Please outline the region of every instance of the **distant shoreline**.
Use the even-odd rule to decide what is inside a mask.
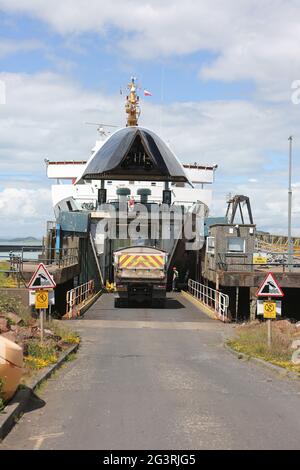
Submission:
[[[40,242],[43,240],[33,237],[26,237],[22,238],[21,237],[17,238],[0,238],[0,243],[3,242],[7,242],[14,243],[18,242],[22,243],[35,242]]]

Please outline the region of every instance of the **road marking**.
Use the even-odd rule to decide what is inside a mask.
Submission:
[[[48,434],[32,437],[29,438],[29,440],[35,440],[36,442],[33,449],[35,450],[39,450],[43,443],[45,439],[52,438],[54,438],[62,436],[65,433],[61,432],[60,433],[56,433]]]

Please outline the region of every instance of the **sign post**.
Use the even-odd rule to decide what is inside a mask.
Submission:
[[[48,307],[49,304],[48,299],[48,291],[42,290],[40,290],[36,292],[35,299],[35,308],[40,311],[40,337],[42,343],[44,339],[44,328],[45,312]]]
[[[276,321],[276,302],[273,298],[283,297],[284,293],[272,273],[269,273],[259,288],[257,292],[257,297],[264,297],[268,299],[263,302],[263,316],[267,321],[267,327],[268,347],[271,348],[272,342],[272,320],[275,319]]]
[[[268,348],[271,348],[272,342],[272,320],[270,319],[267,320],[268,330]]]
[[[44,339],[44,323],[46,311],[49,306],[49,293],[47,289],[53,289],[57,286],[53,278],[43,263],[41,263],[37,268],[30,281],[27,287],[31,290],[35,291],[34,303],[36,310],[40,312],[40,339],[42,343]]]
[[[267,319],[268,339],[268,347],[271,348],[272,340],[272,319],[276,319],[276,302],[272,301],[270,296],[268,300],[269,301],[264,302],[264,318]]]

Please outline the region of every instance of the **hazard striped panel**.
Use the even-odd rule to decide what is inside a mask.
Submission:
[[[125,254],[120,256],[119,261],[119,268],[145,268],[149,269],[154,268],[163,268],[165,263],[163,255],[143,255],[135,254],[133,255]]]

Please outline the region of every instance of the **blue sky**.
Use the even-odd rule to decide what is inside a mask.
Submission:
[[[160,103],[163,95],[163,102],[167,103],[206,100],[223,100],[250,99],[255,88],[251,80],[243,80],[226,83],[219,80],[201,80],[198,75],[198,71],[201,64],[209,64],[217,55],[209,51],[202,51],[178,57],[164,57],[153,60],[136,60],[115,49],[114,44],[115,38],[120,38],[120,34],[112,27],[108,34],[102,35],[92,32],[65,37],[55,32],[43,22],[21,15],[6,14],[0,11],[0,22],[1,28],[0,39],[16,41],[35,41],[41,45],[32,51],[19,51],[0,59],[0,66],[2,71],[17,73],[21,72],[31,74],[51,70],[69,75],[87,89],[96,90],[100,88],[109,94],[113,95],[119,92],[120,86],[127,84],[130,75],[137,75],[142,87],[151,90],[154,102]]]
[[[295,155],[300,151],[297,137],[300,107],[291,103],[291,82],[300,78],[300,63],[297,44],[299,33],[296,18],[299,7],[295,1],[275,1],[271,12],[268,0],[263,7],[258,1],[244,0],[237,5],[233,0],[228,0],[226,7],[218,0],[182,3],[177,0],[169,0],[164,4],[151,0],[146,4],[134,0],[111,3],[105,0],[91,1],[87,4],[81,0],[60,2],[53,0],[52,5],[36,0],[0,0],[0,79],[6,83],[7,105],[0,105],[0,209],[5,223],[1,225],[8,234],[15,228],[8,217],[20,191],[32,198],[22,222],[22,235],[40,235],[44,232],[45,208],[51,219],[50,185],[45,176],[44,159],[87,158],[96,137],[95,129],[84,126],[84,121],[103,121],[119,125],[124,125],[123,97],[119,95],[120,85],[124,89],[131,75],[137,76],[142,87],[151,90],[153,97],[142,99],[142,124],[161,132],[183,162],[218,163],[212,214],[224,215],[226,193],[242,192],[251,196],[254,213],[262,229],[285,233],[285,215],[288,135],[295,135]],[[295,188],[294,232],[300,234],[300,219],[298,215],[298,192]],[[298,185],[300,167],[295,156],[294,181]],[[42,195],[43,207],[36,202],[35,194]],[[265,22],[267,11],[270,21]],[[275,194],[280,195],[274,204]],[[259,8],[252,8],[254,2]]]

